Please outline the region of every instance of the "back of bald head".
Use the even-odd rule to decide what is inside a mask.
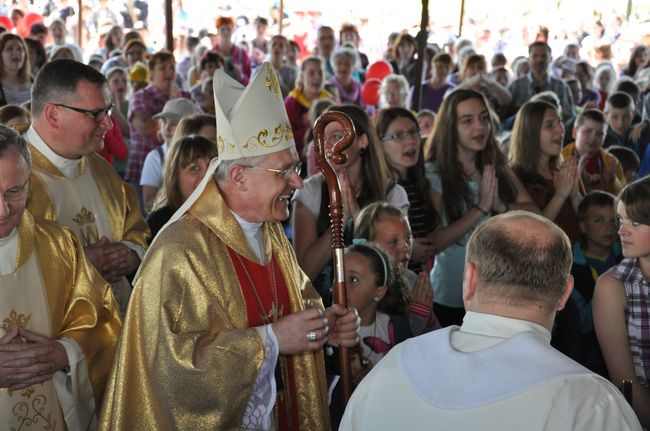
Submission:
[[[513,211],[491,218],[473,233],[467,245],[466,262],[471,262],[477,269],[477,292],[491,301],[514,305],[527,305],[542,306],[552,311],[556,309],[566,289],[572,261],[571,244],[566,234],[552,222],[539,215],[523,211]]]

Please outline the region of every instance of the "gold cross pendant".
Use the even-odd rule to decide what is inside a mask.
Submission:
[[[274,322],[278,320],[278,318],[282,317],[283,315],[283,305],[278,309],[276,304],[273,301],[272,306],[272,307],[268,314],[268,318],[269,318]]]

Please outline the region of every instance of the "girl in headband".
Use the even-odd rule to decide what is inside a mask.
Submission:
[[[349,307],[356,308],[361,319],[360,338],[361,351],[364,358],[370,361],[368,365],[375,364],[396,344],[412,336],[407,314],[408,301],[405,292],[406,284],[399,271],[396,264],[380,249],[374,245],[367,243],[362,244],[355,244],[348,248],[345,257],[346,283]]]

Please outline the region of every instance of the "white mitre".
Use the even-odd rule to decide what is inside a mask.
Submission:
[[[270,62],[265,62],[259,67],[246,88],[228,75],[221,69],[216,69],[213,78],[217,135],[218,156],[211,161],[205,176],[194,191],[160,231],[184,215],[200,196],[211,179],[221,160],[230,160],[264,155],[295,148],[292,130],[281,94],[279,82],[275,71]]]
[[[215,102],[215,113],[217,125],[217,139],[219,159],[228,160],[264,155],[296,147],[295,146],[292,129],[289,122],[276,73],[271,63],[265,62],[259,68],[247,87],[230,77],[221,68],[214,72],[213,87]]]

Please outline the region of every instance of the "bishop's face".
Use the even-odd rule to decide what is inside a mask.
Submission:
[[[263,162],[245,172],[248,190],[246,198],[255,209],[255,220],[247,220],[254,222],[273,222],[286,220],[289,216],[289,202],[294,191],[303,187],[303,181],[299,174],[292,171],[284,176],[280,173],[266,170],[266,169],[281,170],[286,170],[300,162],[295,150],[288,149],[268,155]]]
[[[16,147],[9,147],[0,157],[0,239],[8,236],[19,224],[25,209],[29,188],[28,180],[29,176],[29,170],[25,161]]]

